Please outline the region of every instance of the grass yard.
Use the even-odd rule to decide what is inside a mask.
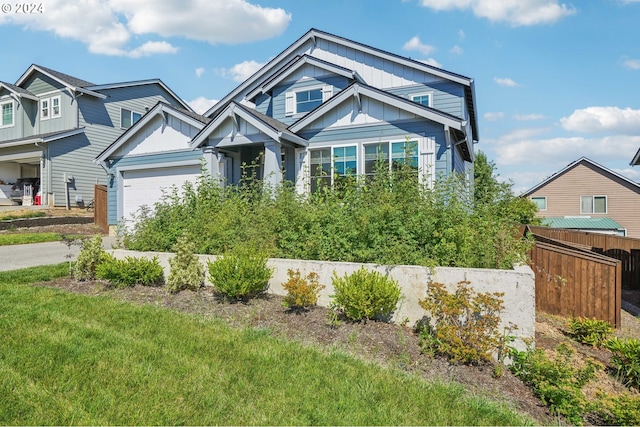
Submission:
[[[68,265],[64,264],[0,273],[0,425],[13,425],[307,425],[513,425],[532,424],[530,420],[499,404],[467,395],[462,387],[455,384],[430,383],[404,373],[361,361],[338,351],[322,351],[272,336],[267,329],[235,329],[214,320],[147,305],[141,306],[116,301],[107,297],[85,296],[28,284],[68,274]]]
[[[38,243],[56,241],[62,241],[62,236],[58,233],[48,233],[44,232],[42,233],[32,233],[0,234],[0,246],[23,244]]]

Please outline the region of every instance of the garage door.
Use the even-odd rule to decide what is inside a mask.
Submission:
[[[146,205],[152,208],[154,204],[160,200],[163,194],[163,189],[168,190],[174,185],[181,189],[184,182],[189,181],[194,183],[201,173],[201,165],[183,166],[125,171],[123,175],[123,217],[126,222],[130,222],[133,216],[142,206]]]

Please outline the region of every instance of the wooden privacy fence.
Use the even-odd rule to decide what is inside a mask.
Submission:
[[[107,215],[107,187],[104,185],[100,185],[96,184],[94,187],[94,224],[101,229],[104,234],[108,233],[109,231]]]
[[[627,289],[640,290],[640,239],[631,238],[598,233],[593,233],[562,229],[534,226],[527,226],[528,230],[537,235],[560,241],[573,243],[581,245],[596,253],[622,261],[622,288]]]
[[[536,309],[552,314],[567,316],[593,318],[607,321],[617,328],[621,326],[621,291],[622,265],[618,260],[590,251],[587,246],[568,243],[534,234],[535,244],[530,253],[530,265],[535,274],[535,291]]]

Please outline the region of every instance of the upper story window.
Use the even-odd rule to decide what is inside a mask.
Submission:
[[[0,127],[9,127],[14,125],[14,103],[11,99],[10,101],[0,102],[0,107],[2,116],[1,121]]]
[[[61,117],[61,97],[60,95],[48,98],[42,98],[40,101],[40,120],[47,120],[51,118],[56,118]]]
[[[581,214],[607,214],[607,196],[581,196],[581,200],[580,211]]]
[[[301,113],[305,113],[314,109],[333,96],[333,86],[323,85],[325,86],[321,86],[305,87],[305,88],[287,92],[285,95],[285,115],[289,116]]]
[[[411,100],[422,105],[430,107],[432,106],[432,93],[420,93],[416,94],[412,94],[411,96]]]
[[[547,209],[547,200],[545,196],[539,196],[537,197],[531,197],[531,201],[536,205],[539,211],[546,211]]]
[[[127,129],[137,122],[142,116],[142,114],[123,108],[121,111],[121,128]]]

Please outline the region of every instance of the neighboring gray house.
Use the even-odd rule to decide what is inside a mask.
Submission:
[[[160,100],[189,110],[189,106],[158,79],[98,85],[37,65],[31,65],[15,84],[0,82],[0,108],[2,112],[0,127],[0,180],[6,184],[13,183],[20,178],[39,178],[42,204],[53,206],[74,206],[92,201],[95,183],[106,184],[106,172],[92,162],[94,158]]]
[[[179,186],[186,180],[194,180],[200,173],[196,160],[202,161],[208,172],[225,184],[235,184],[240,179],[241,165],[260,157],[259,176],[274,186],[284,179],[295,182],[300,193],[315,191],[320,181],[330,185],[342,176],[374,173],[375,162],[382,157],[390,163],[409,161],[425,182],[432,183],[436,176],[456,172],[466,175],[471,185],[473,174],[473,144],[478,141],[477,113],[473,79],[321,31],[312,29],[274,58],[215,105],[198,121],[203,127],[187,141],[192,129],[175,142],[175,149],[158,148],[141,137],[148,132],[154,139],[159,135],[143,128],[157,129],[158,124],[139,122],[130,132],[132,137],[122,139],[97,157],[96,162],[104,166],[113,178],[109,185],[109,224],[114,225],[131,214],[130,195],[144,192],[141,187],[162,176],[163,183]],[[135,152],[135,146],[149,147],[142,153]],[[164,121],[172,128],[177,128],[170,118]]]

